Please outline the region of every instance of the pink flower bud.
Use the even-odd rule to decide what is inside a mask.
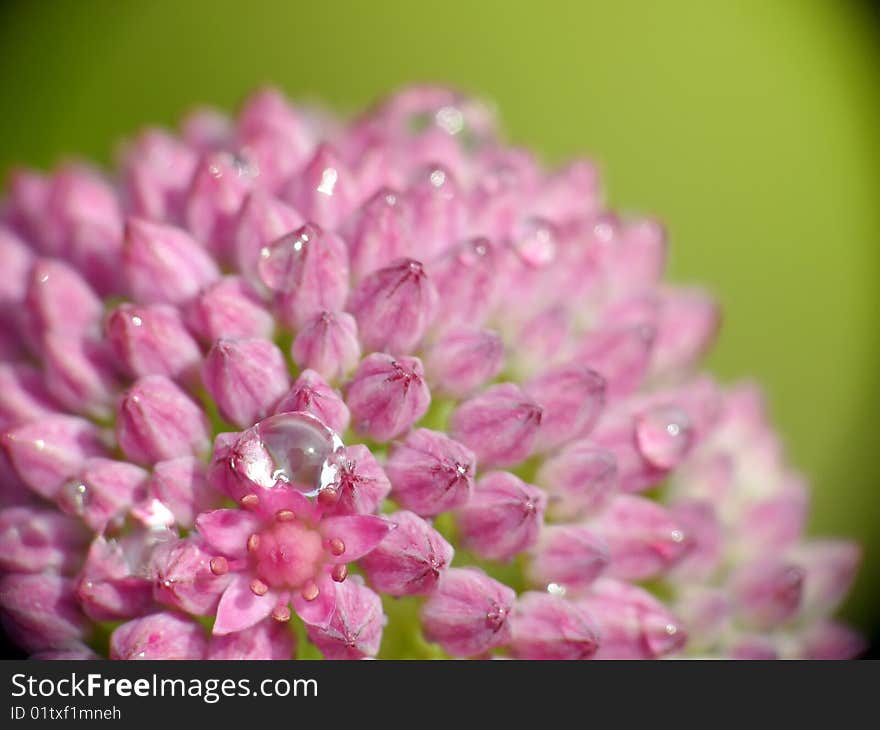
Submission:
[[[25,238],[35,242],[37,248],[42,249],[40,232],[41,222],[45,215],[49,192],[49,182],[45,176],[35,170],[19,167],[10,171],[8,183],[8,200],[5,207],[5,216],[14,230]]]
[[[22,573],[10,573],[0,577],[0,619],[7,634],[23,649],[31,652],[60,649],[79,644],[87,633],[86,621],[76,604],[74,595],[73,582],[52,572],[26,574]]]
[[[118,384],[111,366],[111,357],[104,344],[57,332],[49,332],[44,335],[42,345],[45,383],[48,390],[57,401],[73,412],[105,420],[112,412],[112,402]]]
[[[579,525],[551,525],[543,530],[529,567],[529,577],[534,584],[541,587],[554,586],[556,590],[562,593],[581,593],[600,575],[605,571],[610,561],[608,549],[604,541],[589,529]]]
[[[218,110],[208,107],[198,107],[187,114],[180,123],[181,135],[186,143],[199,151],[211,151],[228,147],[232,141],[232,124],[228,116]]]
[[[512,589],[490,578],[480,570],[471,568],[451,568],[444,572],[436,589],[422,606],[421,617],[426,638],[439,644],[443,650],[455,657],[463,658],[481,655],[495,647],[506,643],[511,639],[510,616],[513,609],[516,595]]]
[[[850,590],[855,580],[862,557],[861,548],[855,543],[843,540],[822,539],[804,542],[793,550],[793,556],[804,569],[802,609],[808,615],[830,615],[838,608]]]
[[[176,223],[182,221],[185,194],[188,188],[197,163],[197,157],[194,151],[187,145],[160,129],[148,129],[139,136],[126,152],[124,165],[126,191],[132,211],[137,216],[157,221],[167,220]]]
[[[6,432],[3,437],[3,445],[16,471],[24,482],[37,494],[47,499],[52,499],[67,479],[75,475],[88,457],[104,454],[97,427],[83,419],[71,416],[58,415],[48,417],[19,426]]]
[[[218,507],[219,495],[206,481],[205,467],[197,458],[190,456],[181,457],[156,463],[153,468],[153,473],[147,488],[150,497],[158,500],[170,509],[177,525],[188,529],[193,525],[196,515],[204,511]]]
[[[555,171],[546,179],[535,203],[536,213],[546,218],[562,223],[581,218],[592,217],[598,210],[601,203],[601,191],[599,175],[595,164],[588,160],[577,159]]]
[[[384,350],[395,354],[411,352],[417,347],[434,315],[438,299],[436,289],[421,263],[412,259],[399,259],[386,267],[378,270],[364,278],[351,294],[348,308],[356,318],[362,343],[367,351]]]
[[[369,448],[363,445],[351,445],[336,452],[337,475],[335,481],[328,486],[337,496],[336,502],[328,508],[326,514],[371,514],[376,512],[391,490],[390,481]]]
[[[69,574],[77,569],[82,561],[88,541],[88,533],[78,521],[54,511],[27,506],[13,506],[0,511],[0,570],[5,572],[34,573],[57,571],[63,574]]]
[[[274,343],[262,339],[224,340],[216,342],[207,355],[201,374],[206,388],[216,402],[221,416],[227,421],[241,427],[246,427],[270,414],[289,386],[288,370],[283,354]]]
[[[0,367],[0,417],[0,428],[17,425],[49,416],[57,413],[59,407],[45,387],[43,376],[35,367],[22,363],[1,362]]]
[[[296,647],[295,637],[288,624],[268,618],[243,631],[222,635],[211,635],[205,659],[212,660],[285,660],[291,659]]]
[[[411,432],[404,441],[393,447],[385,468],[392,485],[394,499],[403,507],[424,516],[431,516],[465,504],[473,492],[476,463],[473,453],[461,444],[438,432],[425,429],[418,429]]]
[[[129,291],[136,301],[147,304],[156,303],[180,304],[194,297],[202,287],[218,278],[220,273],[214,260],[191,236],[181,229],[136,218],[130,218],[126,225],[124,260],[123,265]]]
[[[731,580],[731,585],[737,614],[742,621],[759,629],[768,630],[776,627],[793,617],[801,606],[804,584],[804,570],[793,563],[771,557],[746,564],[738,568]]]
[[[809,511],[809,494],[802,478],[796,475],[791,475],[784,480],[775,493],[745,506],[737,537],[753,551],[775,550],[787,548],[797,542],[804,535]]]
[[[412,254],[424,261],[431,260],[446,249],[460,241],[465,231],[466,204],[458,186],[451,173],[443,167],[432,165],[420,171],[416,180],[406,191],[404,197],[412,238],[415,243]]]
[[[352,578],[336,585],[336,609],[327,627],[307,625],[309,639],[321,650],[326,659],[361,659],[365,657],[374,657],[379,651],[385,618],[380,597],[357,580]]]
[[[836,661],[854,659],[859,657],[867,647],[865,639],[855,631],[840,623],[832,621],[823,621],[809,628],[804,640],[803,658],[814,660],[827,660]]]
[[[608,571],[609,575],[628,580],[640,580],[660,576],[685,555],[688,548],[685,533],[665,508],[648,499],[629,495],[616,495],[608,506],[594,521],[592,527],[607,543],[611,560]]]
[[[312,224],[307,224],[293,232],[283,236],[262,249],[258,269],[261,280],[268,288],[276,293],[279,314],[284,321],[297,329],[302,326],[320,311],[342,309],[348,293],[348,262],[345,244],[336,234],[324,231]]]
[[[482,466],[512,466],[524,460],[532,452],[543,415],[542,408],[512,383],[503,383],[490,387],[459,405],[450,418],[450,429],[453,437],[473,450]]]
[[[34,260],[34,256],[30,248],[10,230],[0,224],[0,304],[5,306],[20,303],[26,296],[28,285],[28,277]]]
[[[480,237],[469,240],[457,245],[431,264],[431,278],[437,289],[439,300],[443,302],[442,315],[434,325],[435,329],[445,331],[452,328],[480,326],[485,320],[492,304],[497,278],[496,253],[488,239]]]
[[[516,343],[510,350],[511,360],[517,371],[526,374],[538,372],[550,363],[565,359],[571,354],[572,319],[568,311],[561,307],[552,307],[533,316],[527,316],[523,324],[516,327]]]
[[[429,594],[437,583],[442,573],[451,563],[454,553],[452,546],[425,520],[413,513],[405,510],[388,515],[388,519],[396,526],[375,549],[361,559],[360,563],[371,585],[378,591],[394,596]]]
[[[273,317],[263,306],[256,292],[243,280],[237,277],[226,277],[205,288],[184,310],[184,316],[187,324],[202,340],[211,343],[219,339],[271,338],[275,328]]]
[[[648,367],[655,337],[655,329],[651,323],[611,326],[593,331],[586,337],[577,350],[576,361],[598,372],[606,380],[606,394],[612,397],[623,396],[633,391],[641,382]]]
[[[358,193],[354,176],[337,153],[328,144],[321,144],[299,175],[293,179],[287,189],[285,197],[308,219],[327,229],[336,229],[357,204]]]
[[[531,547],[537,540],[543,521],[546,497],[540,490],[507,472],[491,472],[480,480],[472,497],[458,512],[458,525],[465,545],[481,557],[494,560],[509,560],[518,553]]]
[[[717,303],[706,293],[696,290],[679,289],[665,292],[661,295],[656,338],[651,366],[652,372],[660,375],[676,373],[688,369],[709,349],[719,330],[721,316]]]
[[[153,605],[151,584],[147,578],[146,565],[143,570],[132,564],[140,559],[139,546],[136,539],[108,540],[99,535],[92,543],[76,589],[77,597],[85,612],[93,620],[100,621],[125,619],[142,614]]]
[[[199,455],[207,451],[209,444],[209,424],[201,408],[175,384],[163,376],[153,375],[140,378],[121,400],[118,410],[116,432],[119,444],[127,457],[138,463],[147,464],[180,456]]]
[[[76,642],[62,649],[53,649],[40,651],[30,655],[28,659],[40,661],[55,661],[96,660],[102,658],[91,649],[84,644]]]
[[[89,527],[96,532],[101,533],[109,522],[129,509],[145,495],[148,473],[136,465],[125,462],[98,457],[87,460],[75,478],[62,486],[56,497],[56,502],[68,513],[80,516]]]
[[[185,216],[186,226],[196,240],[202,243],[222,261],[232,258],[233,240],[237,215],[245,198],[252,188],[256,171],[249,162],[225,152],[219,152],[207,156],[199,162],[192,178],[185,202]]]
[[[523,389],[543,408],[541,427],[537,436],[536,447],[543,451],[553,450],[568,442],[587,435],[592,429],[598,419],[605,402],[605,381],[599,374],[586,367],[574,365],[554,368],[530,380]]]
[[[364,204],[352,223],[346,239],[349,244],[352,274],[357,281],[398,259],[408,255],[410,247],[411,238],[406,217],[399,194],[387,188],[381,188]]]
[[[145,305],[121,304],[111,311],[106,321],[106,335],[113,353],[129,374],[135,378],[147,375],[162,375],[172,378],[184,377],[193,371],[201,359],[201,353],[197,344],[184,326],[176,309],[166,305]]]
[[[347,429],[350,419],[350,413],[345,403],[337,392],[313,370],[306,369],[302,372],[288,392],[281,399],[275,409],[275,413],[280,413],[297,411],[311,414],[335,431],[342,433]]]
[[[677,618],[648,592],[635,586],[607,579],[600,579],[595,585],[591,595],[577,601],[577,605],[586,609],[598,625],[601,638],[599,649],[593,658],[600,659],[653,659],[675,654],[683,648],[687,640],[687,633]]]
[[[70,336],[88,334],[98,330],[103,312],[103,304],[88,284],[76,271],[60,261],[47,259],[38,259],[33,266],[26,296],[24,318],[26,323],[25,332],[37,349],[42,335],[47,332],[62,331]]]
[[[614,454],[585,439],[570,444],[553,457],[543,462],[538,472],[536,481],[549,492],[548,503],[548,512],[559,519],[574,519],[598,512],[604,506],[617,487],[618,472]]]
[[[512,630],[511,648],[517,658],[537,660],[578,660],[592,658],[600,644],[599,631],[591,616],[585,609],[561,597],[545,593],[527,592],[518,598],[511,622]]]
[[[677,501],[671,508],[670,514],[674,521],[679,524],[685,536],[687,548],[683,557],[674,568],[676,575],[705,580],[711,577],[721,564],[723,556],[723,537],[721,525],[713,505],[708,501],[693,499]]]
[[[363,359],[346,390],[346,401],[354,420],[354,428],[378,441],[387,441],[402,434],[426,413],[431,399],[425,379],[421,361],[413,356],[396,358],[383,353],[375,353]]]
[[[231,577],[228,573],[218,575],[212,570],[211,561],[217,554],[196,538],[180,539],[159,544],[153,551],[150,562],[150,571],[153,582],[153,594],[156,601],[193,615],[211,615],[215,611],[221,595],[228,585]]]
[[[288,233],[302,227],[305,221],[297,211],[281,201],[269,196],[264,192],[258,190],[253,192],[247,197],[242,205],[237,218],[234,235],[236,264],[238,269],[247,280],[253,283],[259,283],[258,266],[262,250],[274,241]]]
[[[501,338],[496,332],[489,330],[470,330],[462,329],[451,331],[442,336],[429,347],[425,356],[425,366],[429,379],[439,392],[456,397],[466,396],[496,376],[501,371],[504,361],[504,348]]]
[[[615,292],[620,298],[654,288],[662,277],[665,266],[667,244],[665,231],[661,223],[654,220],[638,220],[623,224],[617,231],[617,244],[610,262],[609,277]]]
[[[171,612],[160,612],[131,620],[115,629],[110,638],[110,658],[116,660],[190,660],[203,659],[207,649],[207,642],[203,627],[193,619]]]
[[[291,354],[295,362],[302,367],[311,369],[331,381],[342,378],[357,365],[361,353],[357,335],[357,325],[354,317],[344,312],[321,311],[309,318],[299,330],[292,344]]]

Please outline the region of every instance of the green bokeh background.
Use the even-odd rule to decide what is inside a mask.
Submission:
[[[115,140],[147,122],[169,124],[196,101],[231,109],[249,89],[262,82],[275,82],[297,98],[320,98],[342,111],[353,110],[407,81],[444,81],[495,99],[510,139],[536,148],[549,162],[584,153],[601,163],[611,203],[626,211],[650,212],[665,220],[672,235],[671,277],[705,283],[717,293],[726,311],[725,328],[709,365],[726,380],[752,376],[762,381],[794,462],[810,476],[816,489],[812,531],[849,535],[864,542],[867,560],[847,615],[876,636],[880,621],[880,508],[878,471],[880,389],[880,58],[878,27],[867,5],[843,0],[694,0],[587,2],[343,0],[327,2],[195,0],[5,2],[0,7],[0,171],[18,161],[42,167],[71,154],[109,161]]]

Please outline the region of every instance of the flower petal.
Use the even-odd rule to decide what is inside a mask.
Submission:
[[[210,546],[229,556],[245,555],[248,537],[259,529],[260,523],[258,518],[252,514],[240,510],[228,509],[221,509],[203,513],[196,518],[196,526],[199,532]]]
[[[316,598],[310,601],[305,599],[300,593],[294,593],[292,597],[292,606],[299,617],[307,624],[322,627],[328,626],[336,609],[336,585],[327,573],[323,573],[315,577],[319,592]]]
[[[271,590],[260,596],[253,593],[250,587],[250,577],[245,574],[239,574],[230,584],[223,594],[218,605],[216,618],[213,628],[213,635],[222,635],[247,629],[268,616],[277,602],[277,597]]]
[[[369,515],[350,515],[325,518],[321,523],[320,529],[323,536],[329,539],[340,539],[344,544],[344,552],[334,559],[335,562],[346,563],[357,559],[372,551],[393,528],[394,524],[380,517]]]

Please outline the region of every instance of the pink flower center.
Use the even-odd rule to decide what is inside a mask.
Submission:
[[[263,531],[251,537],[249,547],[256,561],[256,574],[268,585],[274,587],[298,588],[314,578],[324,560],[323,540],[320,534],[297,520],[290,521],[277,521]]]

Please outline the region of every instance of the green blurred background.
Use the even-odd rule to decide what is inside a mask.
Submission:
[[[447,82],[495,99],[510,139],[536,148],[549,162],[584,153],[600,162],[613,205],[660,216],[671,229],[673,278],[705,283],[719,295],[726,313],[725,328],[709,365],[726,380],[753,376],[763,382],[794,461],[815,483],[814,531],[854,536],[865,544],[866,562],[847,615],[876,637],[880,626],[880,513],[877,422],[880,415],[880,177],[880,47],[876,8],[846,0],[717,0],[580,2],[345,0],[330,2],[191,0],[87,0],[6,2],[0,6],[0,171],[17,161],[44,167],[69,154],[109,161],[116,140],[147,122],[170,124],[197,101],[232,109],[247,91],[261,82],[275,82],[295,97],[321,98],[342,111],[354,110],[402,83],[423,80]]]

